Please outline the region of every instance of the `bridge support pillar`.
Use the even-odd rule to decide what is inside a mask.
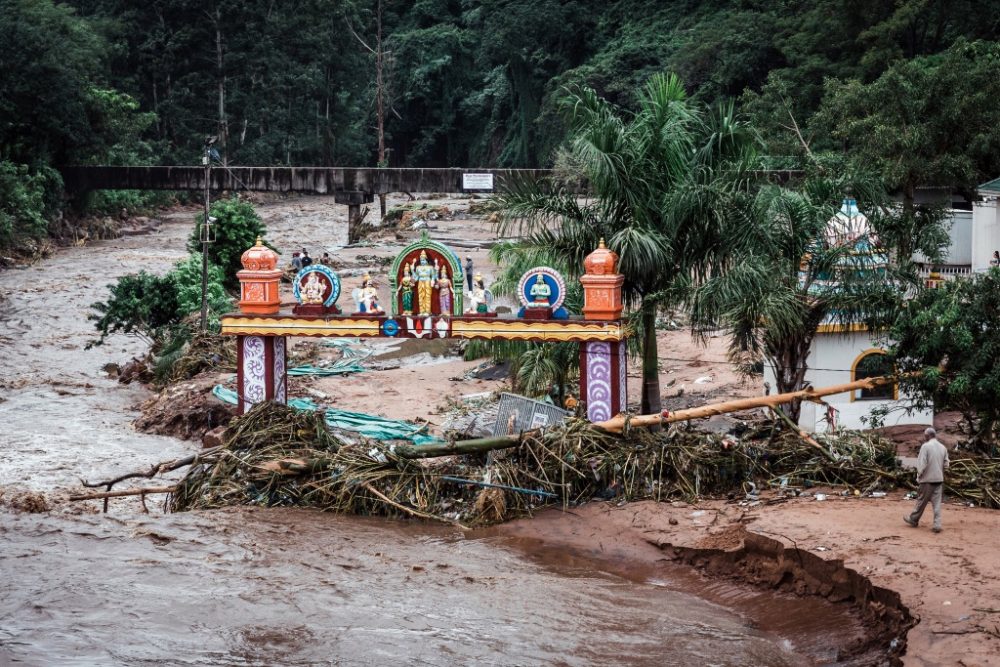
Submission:
[[[350,204],[348,207],[348,243],[356,243],[359,239],[358,228],[361,215],[361,208],[360,204]]]
[[[237,340],[237,385],[239,413],[244,414],[254,405],[261,402],[272,401],[285,404],[287,396],[287,340],[285,336],[238,335]]]
[[[590,341],[580,343],[580,395],[585,407],[587,419],[592,422],[605,421],[620,413],[625,411],[627,403],[627,353],[625,341]]]

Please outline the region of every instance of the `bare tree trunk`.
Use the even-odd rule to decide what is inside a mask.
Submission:
[[[221,12],[217,6],[215,12],[216,59],[217,71],[218,105],[218,133],[221,149],[222,163],[224,167],[228,165],[228,123],[225,110],[225,88],[226,80],[224,69],[221,23]]]
[[[769,356],[774,368],[776,385],[775,389],[778,394],[785,394],[802,390],[805,385],[805,375],[808,369],[806,362],[812,342],[811,336],[792,339],[787,338],[782,340],[780,345],[772,347]],[[787,415],[797,424],[800,416],[801,408],[801,399],[793,399],[784,409]]]
[[[385,109],[384,52],[382,42],[383,31],[382,26],[382,17],[383,13],[382,0],[378,0],[377,7],[376,24],[377,28],[375,53],[376,61],[376,109],[378,152],[378,168],[387,168],[384,125],[385,127]],[[384,220],[387,212],[385,193],[379,192],[380,220]]]
[[[662,404],[660,392],[657,344],[656,335],[656,308],[643,303],[642,378],[643,376],[641,410],[643,414],[659,413],[662,409]]]

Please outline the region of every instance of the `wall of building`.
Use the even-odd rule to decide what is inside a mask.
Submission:
[[[993,252],[1000,249],[1000,211],[997,200],[995,198],[975,203],[973,207],[973,221],[971,247],[971,264],[974,272],[983,271],[989,268]]]
[[[851,366],[867,350],[879,347],[866,332],[824,333],[816,335],[807,362],[809,369],[806,375],[807,382],[817,388],[853,381]],[[825,401],[837,410],[836,423],[839,428],[862,429],[871,427],[862,419],[870,417],[873,407],[887,407],[896,408],[885,417],[885,426],[910,424],[933,425],[933,410],[915,411],[909,414],[904,408],[910,404],[912,397],[900,393],[899,400],[858,400],[859,392],[847,393],[825,397]],[[812,403],[804,402],[800,414],[799,425],[805,430],[812,432],[822,432],[828,429],[825,406]],[[765,365],[764,380],[769,383],[772,393],[776,393],[773,368]]]

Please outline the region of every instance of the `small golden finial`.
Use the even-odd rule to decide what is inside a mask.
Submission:
[[[605,241],[604,237],[601,237],[599,243],[599,248],[606,248]]]
[[[258,235],[256,240],[256,244],[254,245],[258,246],[258,247],[263,245],[262,237],[259,235]]]

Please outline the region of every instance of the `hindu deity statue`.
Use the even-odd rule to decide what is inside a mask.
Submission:
[[[551,289],[544,279],[543,274],[538,273],[534,285],[530,288],[529,293],[531,300],[527,307],[532,308],[547,308],[550,304]]]
[[[383,311],[379,304],[379,298],[376,283],[368,273],[363,277],[362,287],[355,292],[355,299],[358,305],[358,312],[372,314],[381,314]]]
[[[397,291],[401,295],[402,311],[404,315],[413,315],[414,282],[409,264],[404,264],[404,273]]]
[[[418,306],[417,311],[419,315],[429,315],[432,311],[433,290],[436,285],[438,274],[438,269],[435,263],[433,266],[429,263],[426,251],[421,251],[419,258],[419,264],[413,265],[412,270],[412,275],[417,287]]]
[[[442,268],[440,278],[438,279],[439,291],[439,295],[440,315],[451,315],[453,298],[451,281],[447,273],[447,270]]]
[[[468,294],[470,298],[470,306],[467,312],[479,314],[485,314],[489,312],[488,304],[492,299],[492,295],[489,291],[485,289],[484,280],[482,274],[477,274],[474,278],[473,288]]]
[[[324,300],[325,285],[319,279],[317,272],[311,272],[306,280],[300,289],[300,293],[303,304],[322,304]]]

